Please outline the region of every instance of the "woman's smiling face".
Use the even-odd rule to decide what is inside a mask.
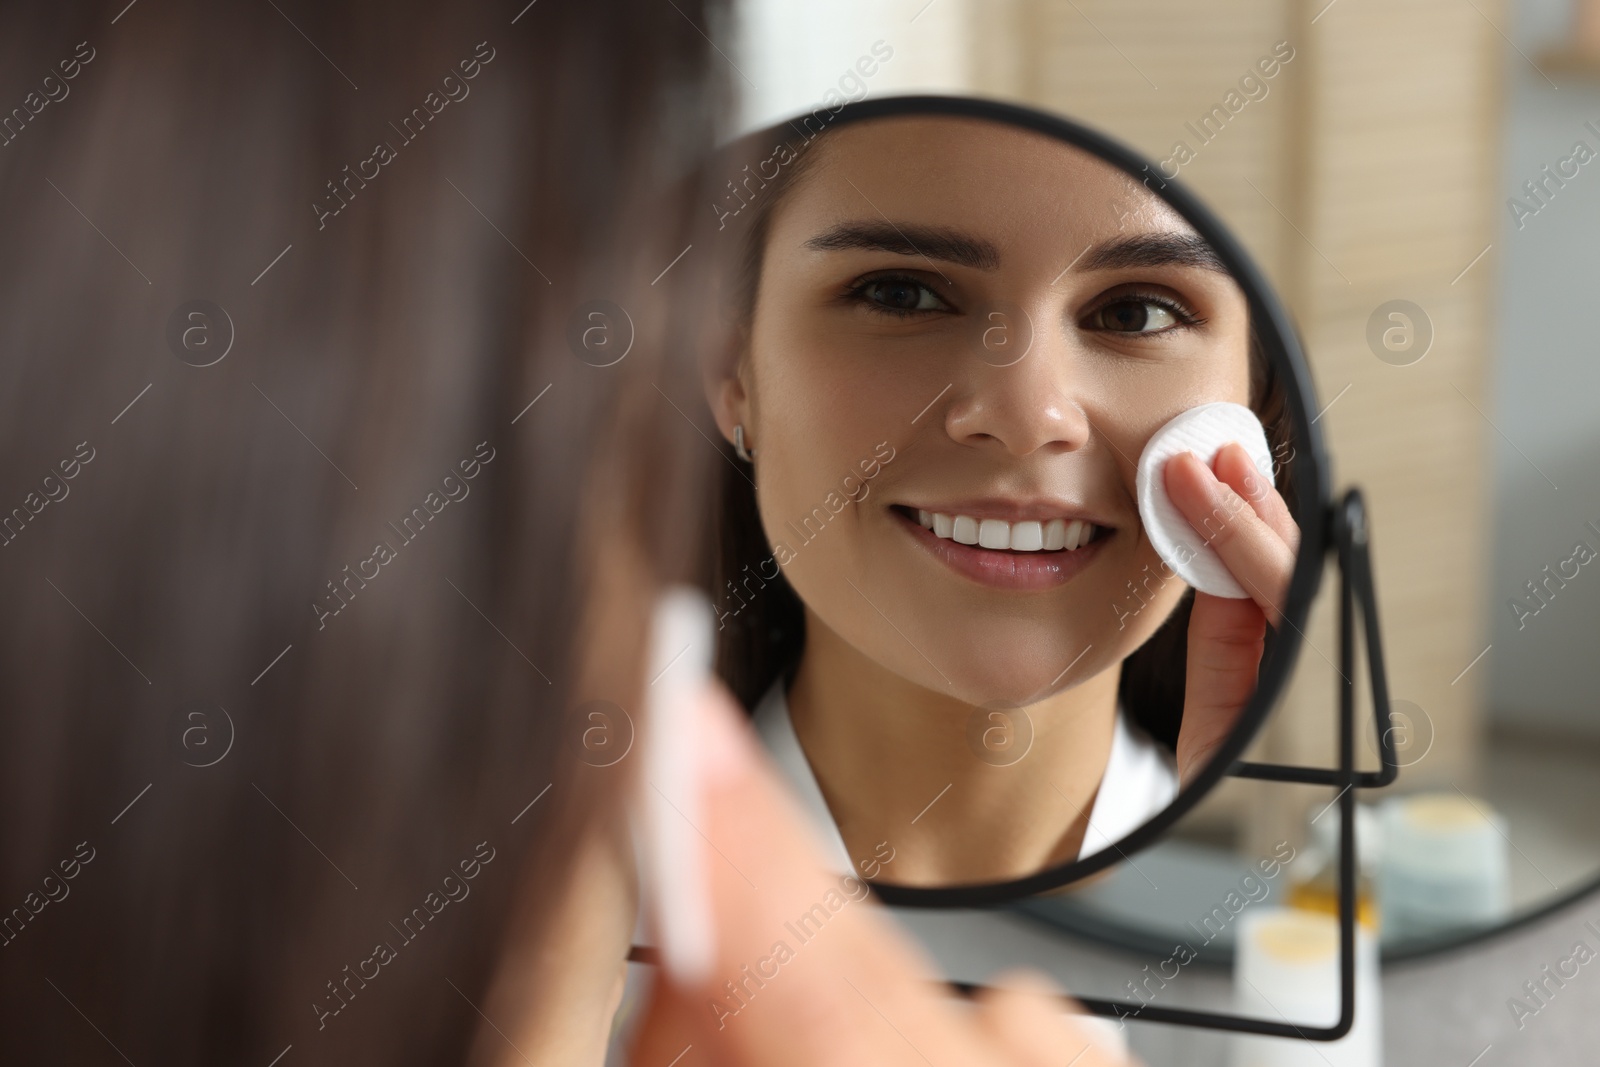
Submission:
[[[755,458],[760,515],[777,560],[811,616],[869,659],[918,684],[976,705],[1027,704],[1113,667],[1142,644],[1174,609],[1186,586],[1166,573],[1142,529],[1135,496],[1136,463],[1149,437],[1173,416],[1205,401],[1250,402],[1249,317],[1244,295],[1187,223],[1141,184],[1080,150],[1027,131],[972,119],[919,117],[861,122],[834,131],[803,150],[813,154],[771,218],[737,377],[723,382],[716,410],[725,433],[741,422]]]

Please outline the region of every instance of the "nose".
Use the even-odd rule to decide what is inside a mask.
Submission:
[[[1040,451],[1074,451],[1085,446],[1091,428],[1086,413],[1074,397],[1071,345],[1056,331],[1037,326],[1024,355],[1009,364],[992,357],[993,347],[965,360],[964,381],[958,379],[945,412],[945,431],[959,444],[982,449],[1002,449],[1014,456],[1025,456]]]

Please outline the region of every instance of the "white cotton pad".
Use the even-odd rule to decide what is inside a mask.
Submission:
[[[1138,505],[1145,531],[1158,555],[1183,581],[1200,591],[1219,597],[1241,599],[1248,597],[1220,557],[1171,500],[1165,488],[1164,469],[1167,460],[1183,452],[1193,452],[1209,468],[1220,448],[1233,441],[1243,446],[1258,471],[1271,482],[1272,458],[1264,429],[1252,409],[1235,403],[1219,402],[1196,406],[1174,417],[1151,437],[1139,460],[1136,479]]]

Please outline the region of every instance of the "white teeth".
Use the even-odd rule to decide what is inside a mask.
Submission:
[[[1008,550],[1022,552],[1072,550],[1090,543],[1095,531],[1094,524],[1079,520],[1054,519],[1044,522],[1031,520],[1014,522],[996,519],[978,519],[968,516],[920,510],[916,512],[918,522],[933,532],[936,537],[993,550]]]

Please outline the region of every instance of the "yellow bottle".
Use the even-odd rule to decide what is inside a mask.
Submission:
[[[1337,917],[1339,900],[1339,810],[1329,807],[1315,817],[1309,827],[1310,845],[1289,868],[1290,882],[1285,900],[1286,906]],[[1363,805],[1357,805],[1356,829],[1357,881],[1356,915],[1358,923],[1376,938],[1379,934],[1380,918],[1375,889],[1375,859],[1378,854],[1379,823],[1374,813]]]

